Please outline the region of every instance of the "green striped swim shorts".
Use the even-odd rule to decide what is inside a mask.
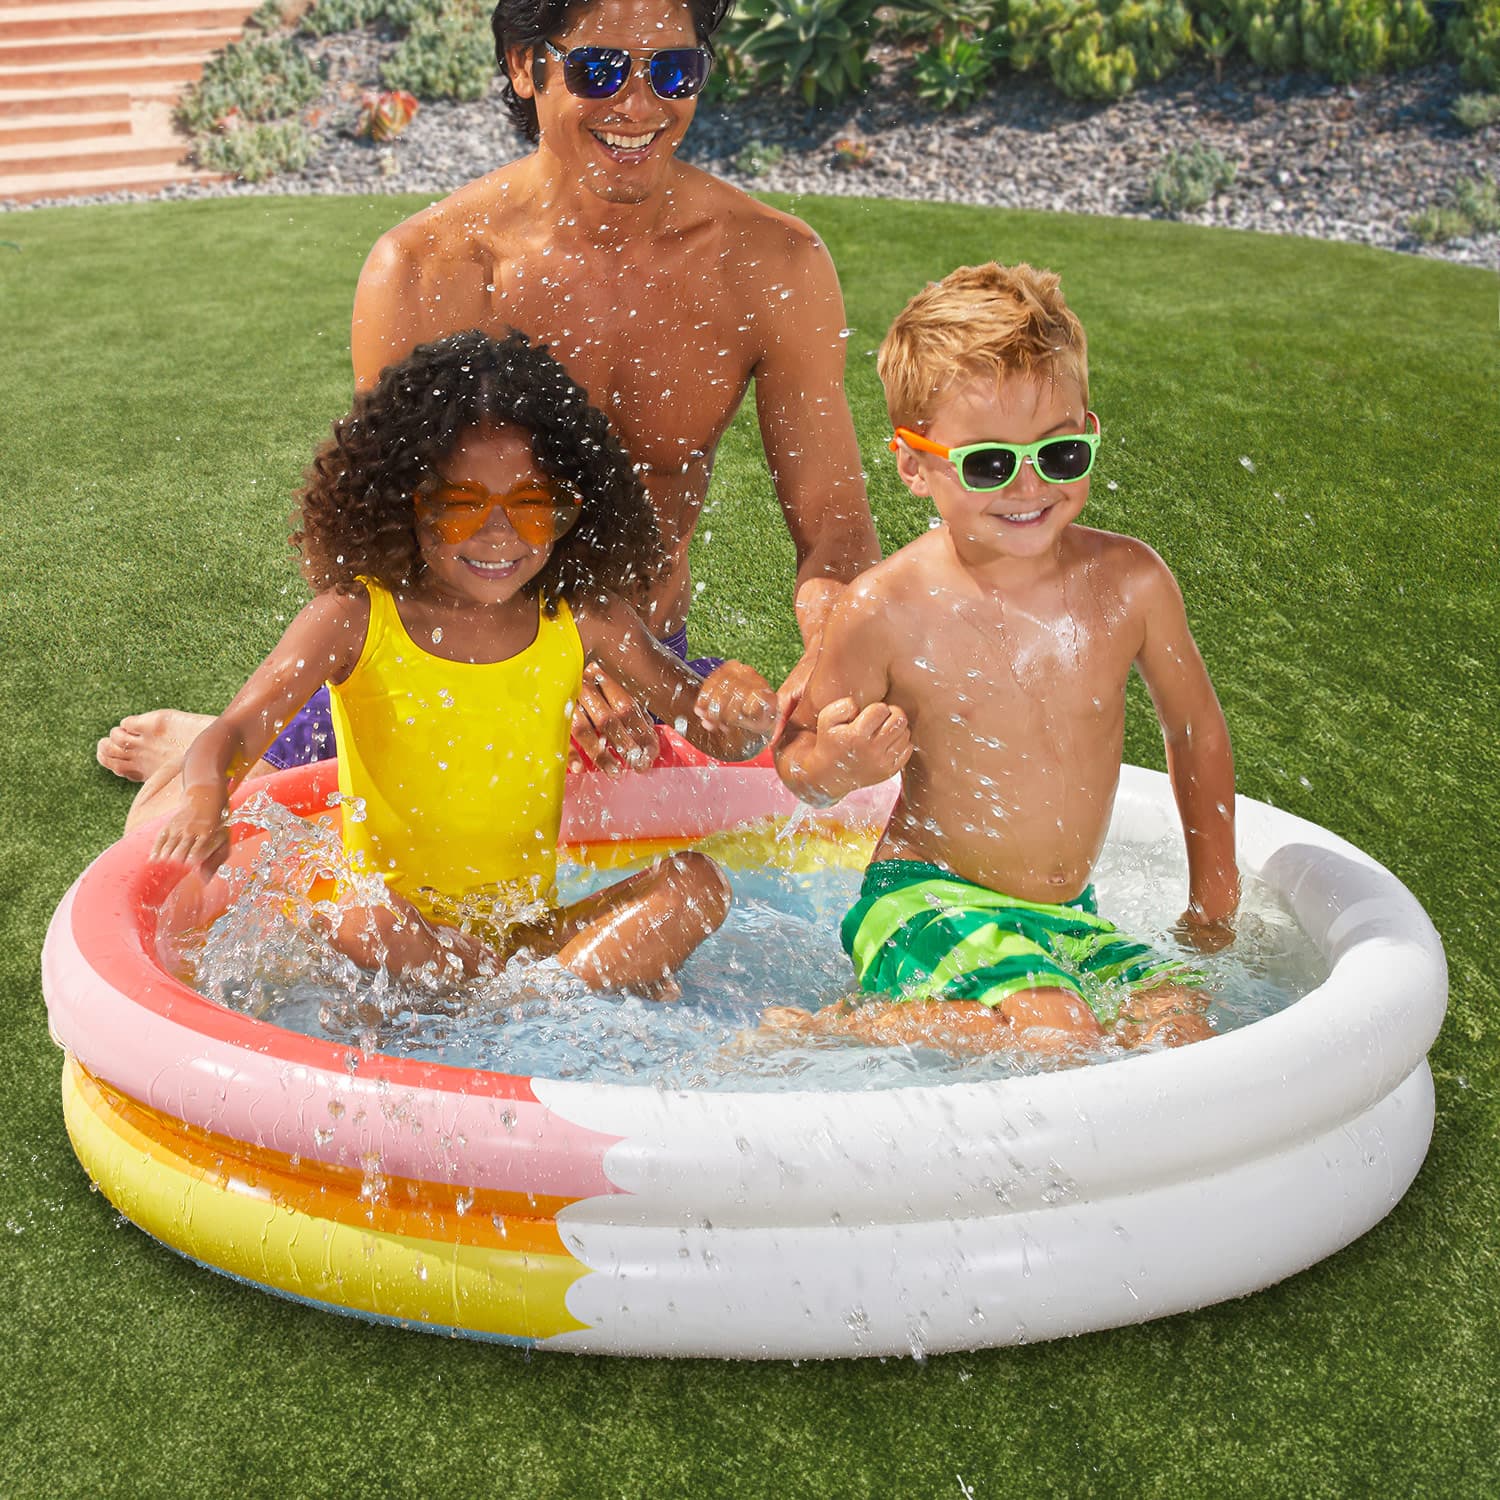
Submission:
[[[994,1006],[1022,990],[1047,987],[1065,988],[1081,996],[1103,1025],[1110,1026],[1131,989],[1148,982],[1204,983],[1203,974],[1130,938],[1098,915],[1092,885],[1071,902],[1055,905],[1018,900],[969,883],[936,866],[919,861],[893,860],[871,863],[864,876],[860,898],[841,923],[841,938],[863,988],[901,998],[966,1000]]]

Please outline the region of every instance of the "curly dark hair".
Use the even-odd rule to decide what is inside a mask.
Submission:
[[[543,473],[582,500],[578,523],[554,546],[545,568],[526,586],[551,612],[559,598],[596,597],[606,589],[638,601],[665,557],[653,510],[629,460],[607,421],[547,349],[514,329],[501,339],[470,330],[419,346],[403,360],[384,369],[374,389],[361,393],[315,455],[298,498],[301,520],[290,541],[303,553],[302,572],[315,592],[353,592],[361,575],[372,577],[391,588],[412,587],[423,573],[412,494],[437,472],[464,434],[484,424],[513,424],[530,432],[532,454]]]
[[[565,30],[572,16],[597,0],[497,0],[491,20],[496,56],[502,79],[501,94],[505,106],[517,128],[533,145],[540,137],[535,101],[515,94],[506,57],[507,48],[517,47],[534,52],[534,76],[540,84],[544,74],[546,58],[539,50],[543,42],[557,37]],[[697,41],[712,52],[712,38],[727,16],[735,0],[684,0],[692,19]]]

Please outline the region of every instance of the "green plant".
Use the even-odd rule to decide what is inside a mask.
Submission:
[[[778,145],[765,143],[757,139],[752,139],[743,146],[734,158],[734,166],[746,176],[760,177],[776,167],[784,158],[784,149]]]
[[[732,101],[744,98],[753,92],[760,82],[754,63],[730,45],[722,43],[717,46],[715,59],[702,97],[708,102]]]
[[[1471,221],[1458,209],[1451,204],[1428,207],[1409,219],[1408,226],[1412,233],[1424,243],[1439,244],[1467,236],[1474,230]]]
[[[214,170],[232,173],[247,182],[258,183],[280,172],[300,170],[310,159],[313,147],[312,139],[306,128],[298,121],[253,122],[230,132],[200,135],[194,142],[194,153],[200,165]]]
[[[1018,71],[1027,71],[1045,58],[1054,82],[1064,94],[1074,98],[1117,99],[1132,91],[1138,79],[1155,80],[1168,74],[1193,41],[1191,16],[1184,0],[1010,0],[1007,28],[1011,65]]]
[[[1191,21],[1193,41],[1213,63],[1216,83],[1222,81],[1223,65],[1239,40],[1239,33],[1233,22],[1229,0],[1198,0],[1193,6],[1193,13]]]
[[[258,38],[235,41],[205,64],[201,78],[180,103],[175,115],[184,129],[196,136],[214,131],[221,120],[234,116],[247,124],[291,116],[321,93],[324,76],[289,38]]]
[[[877,22],[877,33],[884,38],[904,43],[919,40],[938,42],[958,34],[975,35],[991,30],[998,11],[1003,11],[1005,0],[947,0],[893,0],[882,9]]]
[[[420,12],[397,50],[381,69],[381,79],[388,88],[408,91],[422,99],[472,100],[482,98],[488,91],[495,73],[493,38],[489,26],[489,12],[480,0],[444,0],[441,10]]]
[[[1500,88],[1500,0],[1464,0],[1464,11],[1450,23],[1447,33],[1448,48],[1460,65],[1460,77],[1465,84],[1489,90]]]
[[[1458,96],[1452,108],[1452,113],[1457,122],[1471,132],[1485,128],[1500,121],[1500,93],[1469,93]]]
[[[1431,52],[1435,30],[1425,0],[1302,0],[1299,17],[1302,45],[1302,64],[1309,70],[1327,75],[1334,83],[1344,83],[1394,67],[1411,67]]]
[[[996,59],[994,48],[988,38],[955,34],[928,47],[916,58],[913,75],[918,97],[938,110],[968,106],[981,95],[994,70]]]
[[[269,32],[281,29],[286,23],[281,0],[263,0],[262,4],[246,19],[245,25],[248,30]]]
[[[1455,190],[1453,201],[1456,208],[1468,218],[1476,230],[1486,233],[1500,232],[1500,186],[1492,179],[1476,178],[1461,182]]]
[[[316,36],[351,32],[382,21],[393,30],[403,33],[409,30],[419,15],[436,13],[440,7],[439,0],[317,0],[300,18],[298,29],[302,34]]]
[[[740,0],[731,16],[726,40],[754,69],[760,79],[788,94],[799,93],[810,108],[821,102],[835,102],[865,87],[873,19],[879,0]]]
[[[1233,183],[1237,169],[1217,149],[1196,143],[1181,152],[1172,151],[1149,180],[1148,189],[1151,201],[1169,213],[1175,214],[1200,208]]]

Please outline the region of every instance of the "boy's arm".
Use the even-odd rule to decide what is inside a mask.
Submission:
[[[1164,736],[1168,769],[1184,830],[1189,866],[1189,905],[1183,920],[1192,927],[1213,927],[1228,921],[1238,906],[1240,891],[1234,836],[1235,796],[1234,762],[1227,725],[1211,681],[1188,625],[1180,589],[1164,561],[1141,543],[1143,557],[1131,587],[1143,611],[1144,639],[1135,663],[1150,693]]]
[[[766,748],[776,721],[776,696],[765,679],[752,668],[738,661],[727,661],[706,678],[701,678],[655,638],[631,604],[611,594],[600,599],[574,603],[574,614],[589,658],[617,679],[660,720],[675,727],[695,747],[720,760],[747,760]]]
[[[347,677],[363,647],[368,621],[368,599],[325,594],[313,600],[292,621],[280,641],[220,716],[199,735],[185,754],[182,773],[185,800],[158,835],[152,854],[154,858],[180,860],[213,872],[228,853],[228,827],[225,821],[229,794],[321,682]]]
[[[851,587],[831,611],[807,688],[796,703],[775,754],[777,769],[785,784],[803,801],[819,806],[831,804],[857,788],[883,781],[901,769],[912,754],[906,713],[884,701],[889,690],[888,655],[881,623],[886,606],[875,589],[864,579]]]

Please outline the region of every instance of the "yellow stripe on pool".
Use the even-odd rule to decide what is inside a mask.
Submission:
[[[445,1184],[387,1180],[372,1198],[364,1174],[267,1151],[186,1125],[113,1091],[66,1055],[62,1089],[65,1121],[78,1158],[109,1200],[128,1218],[166,1245],[194,1259],[271,1290],[383,1319],[448,1327],[503,1338],[537,1340],[588,1327],[567,1312],[566,1292],[590,1270],[567,1252],[551,1215],[569,1200],[476,1190]]]

